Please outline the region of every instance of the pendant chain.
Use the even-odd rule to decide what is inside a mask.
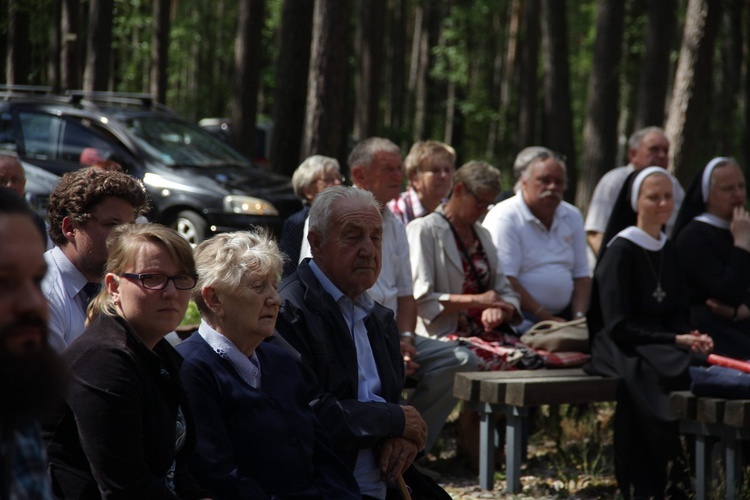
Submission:
[[[663,249],[659,252],[660,256],[659,262],[659,266],[658,275],[652,264],[651,259],[645,249],[643,249],[644,253],[645,253],[647,258],[647,262],[657,285],[652,295],[660,304],[666,296],[666,292],[662,289],[661,285],[661,281],[663,265],[663,258],[664,254]]]

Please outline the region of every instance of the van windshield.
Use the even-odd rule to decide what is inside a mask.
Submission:
[[[121,120],[148,153],[163,163],[172,166],[178,165],[185,166],[210,167],[232,165],[238,165],[252,166],[251,162],[232,147],[209,134],[198,127],[182,121],[162,116],[147,116],[143,117],[127,117]]]

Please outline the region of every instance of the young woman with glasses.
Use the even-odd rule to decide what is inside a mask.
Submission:
[[[62,353],[73,374],[73,382],[67,396],[43,425],[48,444],[49,472],[55,496],[63,498],[202,498],[210,496],[187,474],[185,465],[194,445],[195,435],[184,393],[179,380],[179,355],[163,338],[181,322],[198,278],[191,248],[175,231],[156,224],[118,226],[108,240],[108,255],[104,288],[89,306],[87,329]]]

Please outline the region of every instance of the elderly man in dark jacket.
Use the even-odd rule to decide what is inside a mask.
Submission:
[[[295,272],[282,282],[280,292],[282,303],[276,329],[299,354],[310,380],[312,404],[320,421],[331,433],[334,448],[353,471],[364,498],[386,499],[388,482],[397,478],[409,468],[417,453],[423,449],[428,428],[416,408],[397,404],[403,385],[404,371],[397,330],[392,311],[374,302],[366,292],[377,280],[381,264],[382,220],[377,202],[368,191],[334,186],[320,193],[314,202],[310,214],[309,237],[313,258],[304,260]]]

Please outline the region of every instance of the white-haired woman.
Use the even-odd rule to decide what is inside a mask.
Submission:
[[[315,155],[305,159],[295,171],[292,177],[292,186],[296,195],[303,204],[303,208],[286,219],[283,226],[281,238],[279,242],[279,248],[288,258],[284,265],[282,276],[286,276],[295,270],[299,260],[305,226],[309,213],[311,203],[317,194],[325,188],[342,184],[344,180],[341,175],[339,163],[336,159],[320,155]]]
[[[351,472],[329,448],[327,435],[310,408],[305,383],[296,362],[283,348],[262,342],[273,335],[280,302],[277,290],[282,261],[276,245],[267,233],[259,231],[221,234],[204,242],[195,249],[197,268],[201,278],[193,296],[203,319],[198,331],[176,348],[184,357],[180,374],[195,416],[199,439],[190,470],[219,498],[326,498],[349,499],[361,498]]]

